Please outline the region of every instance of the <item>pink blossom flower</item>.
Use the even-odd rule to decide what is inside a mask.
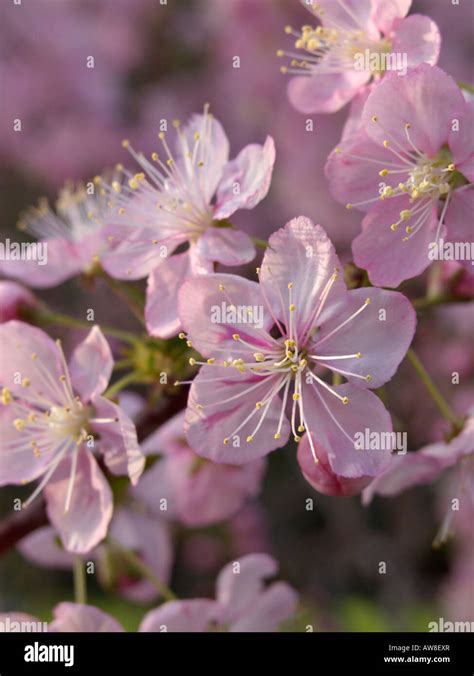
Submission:
[[[217,577],[216,590],[216,600],[200,599],[168,602],[147,614],[140,625],[140,631],[196,632],[217,631],[244,632],[262,632],[275,631],[280,624],[291,617],[296,610],[297,598],[296,592],[287,584],[282,582],[275,582],[265,588],[264,579],[275,575],[278,568],[276,561],[266,554],[249,554],[238,561],[227,564]]]
[[[1,270],[7,276],[19,278],[33,287],[46,288],[58,285],[73,276],[91,270],[97,256],[109,243],[101,231],[101,220],[107,208],[104,197],[104,192],[92,183],[88,185],[79,185],[75,188],[70,185],[65,186],[59,195],[56,205],[56,211],[53,211],[46,200],[40,200],[38,207],[32,208],[23,215],[18,224],[19,229],[27,232],[40,240],[46,251],[46,264],[39,264],[37,260],[2,260]]]
[[[180,318],[194,347],[207,358],[191,386],[185,423],[188,441],[196,452],[217,462],[239,464],[254,460],[285,444],[291,431],[297,442],[305,431],[313,463],[319,462],[313,439],[323,448],[332,469],[337,475],[350,478],[376,475],[388,464],[390,453],[379,450],[356,450],[355,434],[367,428],[377,432],[391,430],[390,417],[379,398],[367,388],[380,386],[393,376],[413,336],[416,317],[410,303],[402,294],[371,288],[362,288],[348,292],[339,273],[340,264],[330,241],[323,229],[300,216],[272,235],[259,272],[259,284],[236,276],[223,274],[195,278],[184,283],[179,296]],[[346,384],[331,386],[322,377],[332,372],[347,379]]]
[[[266,465],[265,460],[261,459],[242,466],[236,466],[212,463],[196,455],[186,441],[183,430],[184,412],[177,415],[161,427],[141,444],[144,454],[163,454],[163,458],[155,463],[144,475],[134,490],[135,495],[142,498],[147,505],[155,505],[155,513],[160,513],[160,503],[164,498],[167,502],[167,517],[174,518],[189,527],[204,526],[228,519],[235,515],[247,500],[259,493]]]
[[[238,209],[251,209],[265,197],[269,189],[275,157],[274,140],[268,136],[263,146],[256,144],[247,145],[234,160],[229,161],[229,142],[221,125],[206,109],[202,115],[194,115],[182,129],[176,121],[177,138],[174,156],[163,131],[159,134],[163,147],[163,156],[153,153],[150,161],[132,149],[128,141],[124,142],[143,171],[134,175],[124,169],[125,182],[115,181],[106,188],[116,209],[109,219],[109,239],[117,245],[102,258],[103,267],[113,276],[122,279],[137,279],[149,275],[145,316],[150,334],[166,338],[176,334],[180,327],[176,309],[176,295],[183,280],[191,274],[212,273],[214,261],[229,266],[241,265],[255,258],[255,248],[248,234],[231,227],[227,219]],[[186,251],[171,256],[177,247],[186,243],[190,246]]]
[[[22,308],[27,307],[34,307],[37,303],[37,301],[32,293],[27,289],[21,285],[11,281],[0,280],[0,324],[13,319],[18,319]]]
[[[373,285],[396,287],[404,280],[416,276],[426,269],[444,241],[469,244],[472,239],[471,217],[474,204],[474,138],[472,133],[474,105],[466,103],[456,83],[438,67],[422,64],[403,77],[391,74],[369,95],[362,112],[362,128],[359,134],[349,134],[329,157],[326,172],[333,195],[350,208],[354,207],[368,212],[362,223],[362,232],[353,242],[353,253],[356,264],[367,269]],[[461,261],[472,272],[471,259]]]
[[[109,471],[115,474],[128,475],[133,483],[137,482],[144,465],[144,458],[138,446],[134,425],[125,413],[111,401],[102,396],[112,372],[113,360],[110,348],[98,327],[94,327],[74,352],[68,366],[60,342],[55,342],[41,330],[18,321],[11,321],[0,325],[0,340],[3,351],[0,373],[3,406],[1,412],[3,431],[0,447],[0,485],[21,484],[40,479],[39,484],[24,505],[28,506],[43,489],[49,518],[58,531],[65,549],[75,552],[87,552],[105,536],[112,513],[112,493],[91,450],[97,446]]]
[[[456,468],[457,472],[457,480],[451,494],[471,513],[471,524],[474,513],[474,418],[472,414],[466,421],[462,431],[448,443],[436,443],[428,445],[417,452],[413,452],[400,456],[393,456],[387,469],[364,490],[363,497],[364,503],[368,504],[375,495],[390,497],[416,485],[428,484],[436,481],[447,469]],[[450,505],[439,531],[435,543],[441,543],[448,537],[456,511]]]
[[[372,81],[380,80],[388,69],[399,70],[403,75],[407,67],[412,67],[424,62],[435,64],[438,58],[441,38],[437,26],[429,17],[415,14],[405,19],[411,5],[411,0],[321,0],[311,2],[301,1],[319,23],[317,27],[305,26],[298,32],[287,26],[286,33],[294,36],[296,52],[277,51],[277,55],[291,57],[291,65],[282,67],[282,72],[298,75],[289,81],[288,94],[292,106],[304,113],[331,113],[338,110],[359,93]],[[405,63],[398,63],[398,56],[406,57]],[[363,58],[369,58],[368,63],[364,63]]]

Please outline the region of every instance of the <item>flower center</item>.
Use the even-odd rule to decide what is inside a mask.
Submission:
[[[80,401],[76,401],[70,405],[62,407],[58,406],[52,406],[46,413],[48,428],[60,439],[64,439],[69,437],[78,440],[83,437],[88,418],[88,411],[84,407]]]

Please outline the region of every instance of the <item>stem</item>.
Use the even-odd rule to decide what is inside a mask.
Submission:
[[[109,387],[106,391],[103,396],[107,398],[111,398],[121,391],[125,387],[139,380],[137,374],[133,371],[126,374],[119,379]]]
[[[268,242],[265,240],[259,238],[253,237],[251,237],[253,243],[259,248],[266,250],[268,246]]]
[[[436,386],[428,373],[411,347],[406,354],[408,359],[416,371],[439,410],[443,416],[456,430],[461,431],[463,424],[457,417]]]
[[[152,583],[163,598],[167,601],[177,600],[177,597],[173,591],[158,578],[148,565],[143,562],[134,552],[121,546],[119,542],[113,541],[113,546],[131,567],[138,573],[147,579]]]
[[[74,559],[73,577],[74,579],[74,594],[75,602],[79,604],[86,604],[87,602],[86,576],[85,571],[85,567],[83,559],[77,554]]]
[[[72,328],[80,328],[91,329],[91,322],[79,319],[60,313],[52,311],[48,309],[44,310],[43,309],[33,315],[33,319],[35,319],[40,323],[52,323]],[[137,339],[133,334],[111,327],[101,325],[101,330],[106,334],[121,340],[132,344],[136,343]]]

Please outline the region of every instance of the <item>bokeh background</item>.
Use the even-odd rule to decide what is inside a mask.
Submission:
[[[53,198],[66,179],[87,179],[128,158],[119,141],[126,136],[143,151],[155,150],[159,119],[185,118],[209,102],[213,113],[222,122],[231,142],[231,157],[249,142],[263,142],[268,133],[276,139],[277,159],[270,195],[253,211],[236,214],[235,224],[263,239],[296,215],[307,215],[327,229],[344,261],[350,259],[350,242],[359,229],[360,216],[343,208],[330,197],[323,169],[328,153],[338,141],[348,109],[331,116],[305,116],[292,109],[286,98],[286,78],[280,73],[276,50],[288,44],[283,26],[307,24],[309,16],[296,0],[169,0],[164,5],[158,0],[22,0],[20,7],[11,0],[0,0],[0,178],[0,220],[3,237],[20,238],[15,226],[21,211],[44,195]],[[207,529],[174,528],[175,562],[172,585],[180,597],[212,595],[214,577],[224,563],[247,552],[266,551],[273,554],[281,564],[280,577],[291,583],[301,594],[302,608],[290,631],[313,623],[315,630],[427,630],[427,623],[439,617],[474,620],[474,549],[470,523],[458,528],[456,537],[437,550],[431,545],[447,507],[450,477],[430,487],[420,487],[391,500],[376,499],[369,508],[362,507],[359,498],[328,498],[314,492],[301,476],[292,446],[271,455],[261,498],[250,503],[229,522]],[[474,399],[472,338],[474,321],[472,303],[421,312],[415,346],[442,391],[461,416]],[[21,609],[47,619],[56,602],[72,598],[72,574],[36,567],[14,550],[0,558],[0,610]],[[408,363],[403,365],[382,394],[398,429],[407,431],[411,451],[442,437],[447,430]],[[411,11],[429,14],[439,25],[443,39],[440,65],[458,80],[472,81],[474,3],[470,0],[416,0]],[[88,289],[75,279],[38,295],[57,309],[80,315],[92,302],[99,322],[132,329],[137,327],[100,283]],[[115,614],[129,630],[135,629],[144,610],[89,580],[89,601]],[[11,501],[19,490],[2,489],[0,499],[0,518],[10,513]],[[424,278],[405,284],[403,290],[412,298],[424,294]],[[80,339],[81,332],[56,332],[70,345]],[[461,374],[461,383],[454,388],[450,376],[455,369]],[[22,119],[22,133],[13,132],[12,119]],[[86,68],[86,57],[94,56],[95,68]],[[308,139],[306,120],[313,119],[313,131]],[[379,574],[379,562],[387,562],[387,574]],[[232,67],[235,56],[240,57],[240,68]],[[312,510],[306,509],[309,497],[315,502]]]

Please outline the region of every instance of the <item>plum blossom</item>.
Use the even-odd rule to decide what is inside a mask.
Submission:
[[[300,0],[320,24],[316,27],[305,25],[299,32],[287,25],[285,32],[295,38],[295,52],[278,50],[277,55],[281,57],[287,56],[291,58],[290,66],[282,66],[282,72],[297,75],[289,81],[288,94],[291,103],[299,111],[305,113],[331,113],[337,111],[373,82],[380,81],[388,69],[397,69],[405,75],[407,67],[413,67],[423,62],[435,64],[438,60],[441,39],[437,26],[429,17],[415,14],[405,18],[411,6],[411,0],[323,0],[315,1]],[[367,53],[371,59],[363,68],[357,62]],[[406,57],[406,63],[397,63],[400,56]]]
[[[140,631],[148,632],[163,631],[165,627],[167,632],[197,632],[218,631],[241,632],[274,632],[282,622],[290,618],[296,610],[297,600],[296,592],[287,584],[282,582],[274,582],[265,588],[264,579],[275,575],[278,568],[276,561],[266,554],[249,554],[238,561],[227,564],[219,574],[216,584],[216,599],[198,599],[168,602],[146,614],[140,626]]]
[[[0,324],[13,319],[19,319],[22,308],[30,308],[37,305],[37,301],[33,294],[28,289],[17,283],[4,280],[0,280]]]
[[[53,611],[53,618],[52,622],[48,623],[47,630],[52,633],[61,632],[89,632],[93,633],[104,632],[123,632],[124,630],[120,623],[107,613],[93,606],[82,604],[67,602],[63,602],[56,605]],[[11,623],[15,622],[36,622],[42,624],[38,618],[28,614],[13,611],[0,614],[0,622],[5,623],[7,619]]]
[[[94,266],[97,256],[109,243],[102,233],[101,226],[102,218],[107,209],[104,190],[98,189],[92,181],[90,184],[67,185],[60,191],[55,210],[52,209],[45,198],[40,200],[38,206],[30,209],[23,214],[18,223],[18,228],[32,235],[46,245],[47,261],[45,265],[40,265],[34,260],[12,260],[2,261],[1,270],[6,276],[18,278],[37,288],[47,288],[55,286],[82,272],[88,272]]]
[[[38,485],[23,506],[27,507],[40,492],[44,491],[49,519],[58,531],[65,549],[74,552],[86,552],[105,537],[113,510],[111,490],[93,454],[93,449],[97,447],[108,470],[113,474],[128,475],[133,485],[138,481],[144,466],[144,458],[138,446],[135,427],[128,417],[116,404],[102,396],[112,372],[113,360],[109,345],[98,327],[92,328],[85,340],[77,346],[67,365],[60,341],[54,341],[39,329],[18,321],[11,321],[0,325],[0,337],[3,353],[0,370],[2,437],[0,444],[0,485],[23,484],[39,479]]]
[[[123,179],[105,186],[114,208],[107,220],[112,250],[102,257],[102,264],[109,274],[120,279],[137,279],[149,276],[145,317],[149,333],[166,339],[178,333],[180,327],[176,309],[176,295],[183,280],[190,274],[210,274],[216,261],[229,267],[249,262],[255,255],[255,247],[247,234],[232,227],[228,219],[237,209],[252,209],[264,198],[269,189],[275,157],[274,141],[268,136],[264,145],[251,144],[242,149],[236,158],[229,162],[229,142],[221,124],[209,113],[207,105],[202,115],[194,115],[182,128],[178,120],[174,123],[176,134],[175,155],[171,151],[165,131],[159,133],[163,154],[153,152],[150,160],[133,149],[127,139],[124,143],[142,170],[134,174],[123,168]],[[175,250],[186,243],[189,249],[179,252]]]
[[[452,494],[471,515],[470,523],[474,514],[474,418],[471,414],[467,419],[461,432],[448,443],[440,442],[431,444],[416,452],[412,452],[402,456],[393,456],[387,469],[370,484],[363,492],[363,500],[365,504],[369,504],[375,494],[390,498],[413,486],[433,483],[446,471],[450,469],[456,469],[457,479],[452,490]],[[435,543],[441,543],[449,536],[453,520],[457,512],[450,506],[439,530]]]
[[[140,498],[158,514],[160,501],[166,498],[167,504],[166,517],[175,519],[189,527],[205,526],[231,518],[238,512],[246,501],[259,493],[266,465],[264,458],[239,466],[213,463],[199,456],[189,447],[183,432],[184,412],[175,416],[144,441],[141,446],[143,452],[147,455],[161,453],[163,457],[144,473],[140,482],[133,490],[134,495]]]
[[[399,293],[371,288],[348,291],[339,273],[340,264],[333,247],[323,228],[300,216],[272,235],[261,266],[258,270],[259,283],[226,274],[195,278],[184,283],[179,295],[179,314],[190,342],[208,361],[196,363],[203,365],[191,385],[184,428],[190,445],[200,455],[222,463],[240,464],[254,460],[285,444],[291,431],[296,442],[306,433],[307,448],[315,464],[320,463],[314,439],[322,447],[333,472],[350,479],[377,475],[389,463],[390,451],[355,449],[355,433],[366,428],[378,432],[391,431],[391,420],[380,399],[367,388],[380,386],[393,376],[413,337],[415,326],[415,313],[409,301]],[[212,315],[223,303],[229,308],[240,309],[244,315],[240,321],[224,316],[220,322]],[[347,383],[330,386],[323,377],[330,373],[345,377]]]
[[[472,212],[474,205],[474,143],[473,126],[474,104],[467,103],[453,79],[437,67],[422,64],[401,78],[392,73],[369,95],[362,111],[362,127],[358,134],[349,134],[329,157],[326,170],[332,194],[349,208],[357,208],[367,212],[362,222],[362,232],[352,243],[355,264],[368,270],[371,283],[380,286],[397,287],[401,282],[419,274],[427,268],[435,252],[435,247],[445,242],[468,243],[472,241]],[[471,259],[459,261],[472,272]]]

